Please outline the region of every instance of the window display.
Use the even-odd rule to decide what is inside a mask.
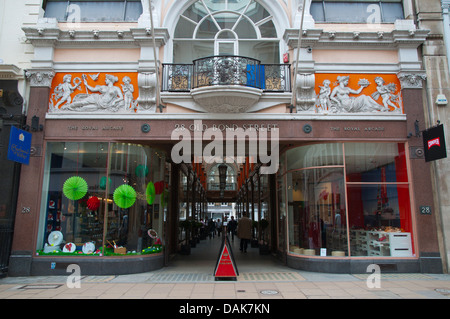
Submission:
[[[144,254],[161,252],[161,238],[157,235],[162,233],[167,201],[167,191],[165,177],[165,158],[163,152],[146,146],[126,143],[88,142],[48,142],[47,148],[44,177],[43,194],[37,252],[38,255],[52,254],[82,256],[114,256],[126,254]]]
[[[348,215],[351,251],[352,256],[385,256],[408,257],[413,255],[411,236],[412,229],[409,190],[406,165],[405,145],[392,143],[380,144],[351,143],[345,145],[345,155],[347,177]]]
[[[412,257],[414,253],[409,188],[405,149],[405,144],[389,143],[335,143],[310,145],[290,149],[286,153],[286,173],[278,175],[279,186],[286,191],[279,189],[279,217],[288,214],[288,245],[289,253],[297,255],[342,257],[349,256],[377,256]]]

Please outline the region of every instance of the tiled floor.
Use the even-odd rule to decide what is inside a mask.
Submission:
[[[450,275],[418,274],[381,274],[381,288],[370,288],[367,284],[368,275],[332,274],[325,274],[299,271],[286,267],[270,255],[259,255],[257,248],[250,248],[246,254],[239,252],[237,239],[232,245],[239,276],[236,281],[216,281],[213,275],[221,241],[217,238],[201,241],[188,257],[179,255],[168,266],[160,270],[147,273],[113,276],[83,276],[79,288],[71,288],[66,284],[67,276],[7,277],[0,280],[0,299],[155,299],[208,299],[235,300],[244,299],[260,300],[269,299],[450,299]]]

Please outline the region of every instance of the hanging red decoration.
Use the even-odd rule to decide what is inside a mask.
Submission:
[[[87,201],[87,205],[88,209],[93,210],[91,211],[96,211],[99,207],[100,205],[100,203],[99,199],[95,196],[91,196]]]
[[[162,193],[164,188],[164,181],[158,181],[160,182],[156,182],[154,183],[155,189],[155,194],[158,195]]]

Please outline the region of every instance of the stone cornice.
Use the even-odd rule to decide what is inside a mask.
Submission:
[[[36,27],[26,27],[22,28],[28,41],[35,47],[75,48],[109,48],[113,47],[132,48],[143,46],[153,45],[153,41],[151,29],[141,28],[135,28],[127,30],[81,30],[60,30],[59,28],[38,26]],[[155,28],[155,42],[157,47],[165,45],[169,37],[167,28]]]
[[[0,79],[4,80],[7,79],[20,79],[24,78],[24,74],[22,69],[14,65],[10,64],[0,64]]]
[[[309,29],[303,31],[301,47],[305,48],[309,47],[314,48],[335,48],[340,46],[344,47],[369,48],[377,47],[382,48],[418,47],[424,43],[430,31],[421,29],[407,30],[393,30],[388,32],[384,31],[354,31],[350,32],[346,31],[325,31],[321,29]],[[285,33],[283,37],[288,46],[296,48],[298,44],[298,29],[286,29]]]

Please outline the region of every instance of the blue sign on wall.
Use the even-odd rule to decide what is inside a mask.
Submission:
[[[13,126],[11,128],[9,144],[8,150],[7,159],[24,164],[29,164],[31,145],[32,134],[26,131],[17,128]]]

